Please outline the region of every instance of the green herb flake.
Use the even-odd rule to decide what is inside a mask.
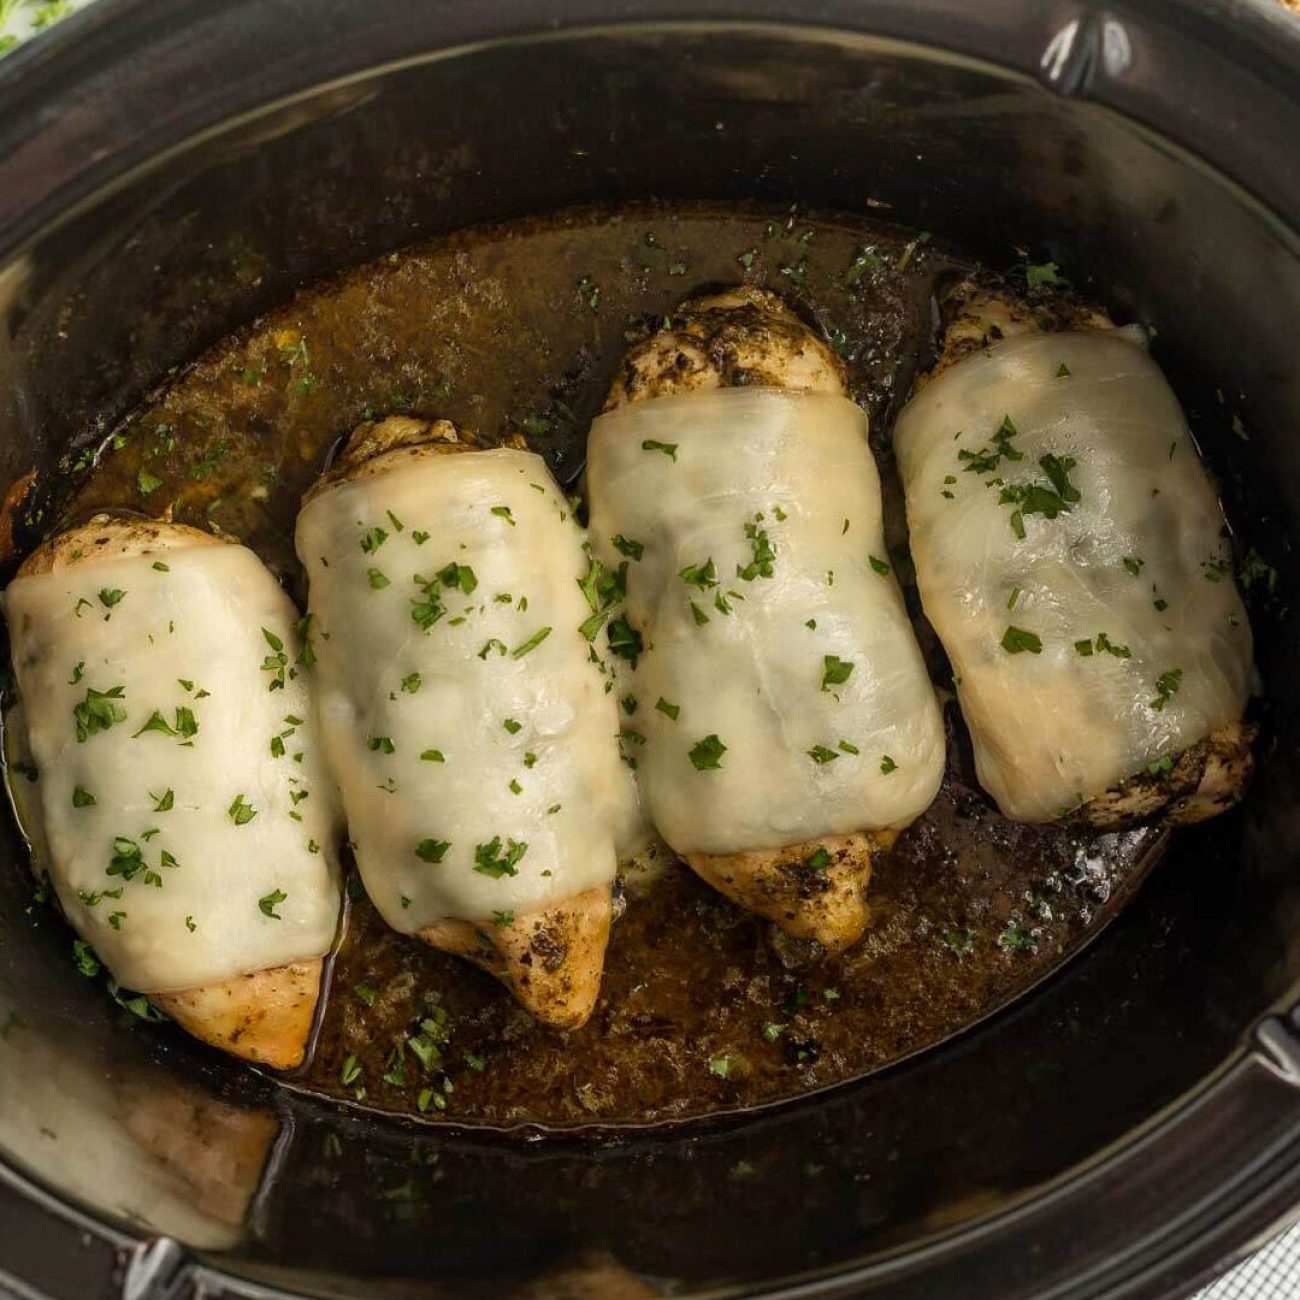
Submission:
[[[367,575],[370,587],[375,590],[382,589],[390,585],[390,581],[382,571],[374,567],[367,569]]]
[[[427,749],[420,754],[421,761],[425,761],[441,763],[445,763],[445,757],[441,750],[434,749]]]
[[[257,816],[257,810],[245,801],[244,795],[240,793],[235,796],[227,811],[230,818],[236,826],[242,826],[252,821]]]
[[[526,640],[510,651],[510,657],[517,660],[527,655],[549,637],[552,631],[551,627],[547,626],[541,628],[535,632]]]
[[[277,889],[261,897],[257,903],[262,914],[272,919],[281,920],[282,918],[274,909],[288,899],[285,891]]]
[[[612,537],[611,542],[615,549],[632,560],[640,562],[644,553],[644,544],[619,534]]]
[[[1028,288],[1033,289],[1046,287],[1057,288],[1069,288],[1070,282],[1060,274],[1060,269],[1056,262],[1050,261],[1042,264],[1027,264],[1024,268],[1025,279]]]
[[[655,707],[657,711],[676,721],[678,718],[681,710],[679,705],[671,703],[662,697],[657,700]]]
[[[880,765],[880,769],[881,773],[887,775],[892,773],[897,770],[898,765],[894,759],[888,755],[884,755],[881,760]]]
[[[97,801],[94,795],[79,784],[74,787],[72,795],[72,806],[77,809],[96,805]]]
[[[973,952],[975,945],[975,932],[968,928],[956,928],[943,931],[941,938],[942,945],[960,961]]]
[[[836,760],[840,755],[835,751],[823,745],[819,744],[806,751],[810,758],[819,765],[824,765]]]
[[[1033,632],[1009,624],[1001,640],[1001,646],[1007,653],[1014,654],[1025,652],[1040,654],[1043,646],[1040,637]]]
[[[76,726],[77,743],[84,743],[90,736],[107,730],[126,720],[126,711],[119,702],[124,696],[124,687],[119,685],[102,692],[91,688],[87,689],[85,699],[74,706],[73,715]]]
[[[688,755],[692,764],[697,771],[720,769],[722,756],[727,751],[727,747],[716,734],[710,734],[699,741],[691,748]]]
[[[872,554],[868,556],[870,565],[874,572],[882,576],[889,574],[891,570],[891,566],[885,561]]]
[[[1157,694],[1155,699],[1149,701],[1148,707],[1155,711],[1162,711],[1167,703],[1178,690],[1180,686],[1183,674],[1183,670],[1179,668],[1173,668],[1161,674],[1156,683]]]
[[[823,656],[823,674],[821,682],[821,691],[828,691],[832,686],[841,685],[849,679],[854,667],[853,661],[840,660],[834,653]]]
[[[655,440],[648,439],[642,441],[641,446],[642,450],[651,451],[657,451],[669,457],[675,463],[677,459],[678,445]]]
[[[504,852],[500,835],[485,844],[478,844],[475,848],[473,869],[477,872],[493,878],[518,875],[517,865],[525,855],[528,847],[527,842],[519,842],[512,839],[507,840]]]
[[[708,1063],[709,1073],[716,1077],[724,1079],[729,1077],[731,1069],[731,1061],[729,1057],[724,1056],[711,1059]]]
[[[418,842],[414,851],[416,856],[424,862],[433,864],[442,863],[446,853],[451,846],[450,842],[442,841],[426,838]]]

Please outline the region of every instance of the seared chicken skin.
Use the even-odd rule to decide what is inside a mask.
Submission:
[[[315,757],[292,768],[260,759],[267,742],[259,732],[211,734],[229,722],[256,727],[258,716],[308,747],[312,725],[295,668],[284,693],[269,698],[261,661],[273,636],[287,644],[296,613],[252,553],[183,524],[99,517],[50,539],[26,559],[6,595],[27,746],[41,764],[36,801],[18,804],[45,822],[32,834],[69,916],[120,981],[145,993],[194,1037],[252,1062],[286,1070],[302,1063],[313,1026],[324,963],[339,907],[329,793],[308,781]],[[41,668],[55,655],[75,692],[87,695],[75,711],[76,727],[50,718]],[[177,987],[174,973],[198,967],[246,967],[231,976]],[[232,681],[246,696],[246,706],[226,712],[204,706]],[[109,842],[102,863],[69,847],[107,829]],[[172,712],[136,702],[150,688],[183,701]],[[259,953],[296,952],[303,958],[259,966]],[[73,630],[90,634],[84,645],[60,634],[74,610]],[[78,779],[70,800],[63,792],[65,768],[75,765]],[[293,728],[280,720],[296,708],[305,714]],[[240,633],[248,637],[248,657],[237,660]],[[235,832],[260,818],[256,831],[240,840]],[[224,859],[246,844],[250,860]],[[169,670],[194,674],[182,681],[165,677]],[[225,846],[213,837],[214,824],[231,841]],[[156,836],[159,847],[159,868],[150,867]],[[131,660],[156,657],[152,670]],[[296,800],[316,800],[298,813]],[[225,805],[237,793],[233,815]]]
[[[707,834],[727,850],[699,851],[700,828],[668,824],[702,779],[676,758],[660,759],[671,732],[686,725],[689,704],[666,726],[654,712],[646,755],[636,752],[648,814],[697,874],[743,908],[769,919],[787,933],[837,953],[860,939],[869,920],[866,893],[873,860],[931,800],[941,775],[942,741],[934,699],[878,540],[879,488],[864,434],[866,421],[846,399],[841,360],[774,294],[748,285],[682,303],[663,329],[632,349],[621,364],[594,434],[588,473],[594,547],[611,568],[618,559],[606,534],[628,532],[644,538],[651,523],[626,523],[632,498],[645,495],[674,516],[654,545],[670,550],[694,527],[724,513],[732,501],[726,466],[697,480],[687,468],[687,453],[708,455],[720,428],[744,439],[746,429],[771,428],[770,443],[736,448],[771,473],[746,509],[760,502],[740,541],[776,548],[775,568],[761,568],[769,557],[754,551],[760,572],[784,572],[799,556],[782,550],[786,528],[821,505],[819,488],[782,469],[804,453],[781,429],[810,420],[813,433],[833,425],[838,441],[824,453],[832,474],[861,475],[865,497],[852,546],[829,542],[846,564],[839,577],[847,602],[850,560],[866,566],[869,543],[876,549],[867,578],[869,596],[884,603],[853,612],[868,624],[889,623],[897,635],[880,653],[894,674],[891,686],[912,716],[909,740],[891,740],[892,756],[877,752],[868,730],[875,722],[869,703],[833,725],[855,730],[853,736],[826,735],[834,748],[799,743],[796,773],[771,802],[804,803],[799,813],[773,812],[771,824],[759,828],[764,811],[752,807]],[[774,717],[764,741],[784,756],[798,727],[783,721],[787,644],[758,647],[772,633],[768,618],[787,615],[781,598],[744,564],[696,566],[679,576],[700,591],[685,629],[670,630],[669,602],[681,601],[675,571],[687,555],[666,559],[665,585],[641,600],[645,654],[697,666],[668,669],[669,678],[717,669],[716,685],[752,677],[756,694],[737,701],[739,709]],[[848,622],[848,648],[826,657],[815,627],[843,622],[832,592],[824,615],[793,621],[795,653],[807,650],[809,667],[789,689],[819,706],[837,698],[834,664],[852,661],[862,683],[877,667],[867,663],[860,623]],[[775,844],[776,824],[817,824],[820,783],[860,762],[885,790],[902,759],[919,783],[896,809],[873,817],[858,785],[840,789],[831,819],[837,829]],[[661,417],[674,429],[638,444],[662,452],[667,442],[670,465],[653,453],[635,467],[616,464]],[[643,560],[634,554],[626,580],[633,607],[642,589]],[[749,761],[766,768],[762,752],[722,757],[718,766]],[[699,634],[736,635],[730,647],[694,642]],[[660,472],[666,485],[641,488],[635,474]],[[725,408],[708,395],[732,389],[738,401]],[[837,535],[852,527],[846,509],[832,521]],[[724,791],[716,799],[722,823],[733,797]],[[800,496],[800,510],[780,503],[783,489]],[[753,616],[752,649],[737,625]],[[801,549],[810,554],[828,540],[808,536]],[[648,696],[641,711],[673,706]],[[837,574],[819,572],[814,582],[834,584]],[[797,782],[811,781],[806,798],[794,793]],[[719,551],[724,543],[716,532],[706,542]],[[703,698],[712,690],[708,681],[698,681]],[[615,551],[632,553],[615,537]]]
[[[1180,541],[1164,540],[1164,549],[1191,551],[1200,542],[1204,557],[1188,585],[1192,600],[1214,600],[1214,617],[1222,622],[1221,645],[1210,662],[1178,666],[1178,653],[1170,649],[1167,674],[1156,678],[1151,689],[1141,689],[1136,708],[1155,723],[1163,722],[1205,671],[1218,683],[1205,715],[1218,718],[1201,737],[1180,743],[1196,729],[1192,721],[1177,734],[1181,742],[1157,752],[1102,791],[1079,789],[1055,808],[1029,812],[1024,801],[1010,807],[1002,798],[1003,810],[1026,821],[1066,815],[1105,830],[1154,821],[1171,826],[1190,824],[1218,814],[1238,802],[1254,768],[1251,747],[1255,729],[1240,718],[1250,681],[1250,632],[1218,540],[1222,522],[1203,470],[1195,462],[1195,449],[1181,440],[1181,414],[1157,393],[1152,399],[1173,430],[1157,447],[1156,471],[1109,471],[1115,483],[1132,483],[1140,472],[1150,473],[1149,504],[1133,511],[1135,520],[1152,515],[1161,503],[1162,488],[1170,498],[1182,491],[1186,513],[1199,512]],[[1044,359],[1064,401],[1071,382],[1092,380],[1065,362],[1066,350],[1084,342],[1081,358],[1088,359],[1087,339],[1127,337],[1102,310],[1070,298],[1030,302],[999,285],[967,279],[952,284],[940,301],[943,325],[938,359],[929,372],[918,379],[916,391],[922,398],[942,377],[980,357],[993,361],[1008,354],[1003,345],[1016,341],[1059,337],[1062,346]],[[1160,560],[1154,550],[1163,543],[1152,532],[1149,552],[1138,524],[1128,543],[1136,553],[1122,558],[1128,577],[1118,586],[1126,599],[1137,592],[1145,618],[1185,619],[1187,628],[1199,627],[1210,614],[1198,615],[1176,602],[1174,584],[1182,576],[1174,569],[1164,587],[1148,581]],[[918,505],[932,511],[945,486],[950,496],[971,477],[990,478],[979,456],[996,458],[997,439],[982,451],[971,453],[937,484],[924,483],[925,495],[919,473],[909,476],[906,446],[900,449],[916,551],[923,603],[931,613],[927,589],[926,536],[917,545],[914,512]],[[1140,431],[1140,412],[1131,406],[1120,416],[1098,416],[1097,432],[1085,434],[1067,464],[1064,481],[1076,495],[1048,505],[1049,517],[1043,522],[1021,516],[1020,530],[1053,527],[1059,514],[1066,518],[1087,506],[1074,504],[1079,494],[1068,478],[1110,453],[1107,441],[1119,424],[1106,425],[1106,419],[1127,421]],[[1131,637],[1116,632],[1123,611],[1115,612],[1114,598],[1108,598],[1106,612],[1112,619],[1107,637],[1090,624],[1071,652],[1085,669],[1097,664],[1122,673],[1137,650],[1137,629]],[[1067,735],[1096,735],[1105,744],[1106,715],[1128,705],[1119,692],[1110,708],[1079,698],[1080,716],[1072,719],[1069,692],[1056,691],[1051,710],[1060,731]],[[946,599],[931,615],[943,640],[947,631],[959,639],[973,625],[969,601],[946,623]],[[1092,415],[1087,405],[1058,418],[1059,428],[1086,427]],[[956,404],[939,417],[959,428],[977,418]],[[1117,530],[1134,526],[1117,503],[1101,526]],[[1075,563],[1096,566],[1091,539],[1076,543]],[[1191,476],[1164,486],[1158,479],[1167,464]],[[1029,374],[1036,360],[1027,351],[1007,363]],[[998,633],[1002,623],[1035,626],[1032,614],[999,618]],[[1014,746],[1002,746],[1002,762],[1015,767]],[[909,439],[907,410],[898,421],[903,439]],[[995,470],[1006,474],[1021,467],[1004,460]],[[1007,672],[1024,661],[1003,659],[999,666]],[[1010,604],[1024,611],[1025,598],[1016,585],[1017,599]],[[992,535],[1001,545],[1008,545],[999,524]],[[1157,373],[1143,383],[1163,388]],[[1071,761],[1064,753],[1053,761],[1060,768]],[[984,494],[985,506],[999,494]],[[1140,352],[1140,340],[1126,344]],[[1014,448],[1017,443],[1008,439],[1001,446]],[[985,393],[992,379],[982,378]],[[1134,446],[1135,433],[1124,434]],[[1110,766],[1125,766],[1118,757]],[[1010,420],[1012,430],[1022,422]],[[973,542],[967,550],[978,553]]]
[[[299,550],[310,573],[313,615],[330,639],[319,644],[326,722],[363,879],[388,922],[445,952],[464,957],[502,981],[523,1007],[549,1026],[572,1030],[588,1020],[598,996],[611,922],[615,853],[613,828],[626,819],[632,791],[617,760],[615,707],[575,630],[559,623],[583,603],[577,585],[584,562],[578,530],[543,464],[521,445],[485,450],[450,424],[394,416],[357,427],[338,459],[307,496],[298,534]],[[400,584],[411,565],[442,575],[413,579],[435,603],[412,604],[403,590],[391,623],[375,622],[353,660],[345,617],[363,619],[376,590]],[[350,530],[342,543],[336,533],[374,515],[386,535],[364,532],[371,577],[354,596],[342,587],[343,554],[358,550]],[[387,693],[357,674],[356,663],[377,653],[400,657],[402,686]],[[391,774],[376,799],[367,756],[354,751],[361,714],[385,731],[375,768]],[[403,718],[433,690],[445,693],[446,710],[463,709],[456,719],[427,715],[422,732]],[[394,830],[408,818],[432,829],[413,851]],[[408,769],[397,765],[410,734],[412,746],[439,745]]]

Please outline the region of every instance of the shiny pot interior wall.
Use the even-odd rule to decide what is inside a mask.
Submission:
[[[38,469],[34,531],[60,492],[60,476],[172,367],[309,280],[432,233],[585,201],[638,197],[707,198],[852,210],[883,202],[898,220],[1008,264],[1020,248],[1061,262],[1081,289],[1157,328],[1156,343],[1246,535],[1279,570],[1279,591],[1296,589],[1291,541],[1300,519],[1300,382],[1293,355],[1300,324],[1300,255],[1294,235],[1224,179],[1106,109],[989,68],[909,46],[823,32],[682,27],[585,34],[471,50],[338,82],[227,125],[126,176],[0,256],[0,486]],[[235,1274],[341,1294],[500,1294],[505,1283],[579,1275],[611,1288],[625,1270],[678,1290],[767,1286],[917,1244],[993,1210],[1094,1156],[1197,1085],[1237,1053],[1254,1021],[1299,978],[1296,615],[1274,609],[1257,627],[1269,756],[1244,809],[1180,841],[1129,909],[1084,956],[1015,1010],[916,1062],[825,1097],[712,1128],[540,1145],[407,1129],[325,1110],[219,1062],[174,1034],[135,1022],[73,968],[67,930],[30,902],[19,845],[6,840],[0,873],[0,1149],[56,1195],[132,1230],[171,1235]],[[1074,1264],[1065,1255],[1006,1267],[1004,1296]],[[60,1294],[74,1294],[75,1260],[26,1261],[27,1275]],[[1129,1231],[1159,1206],[1130,1207],[1109,1229],[1103,1204],[1090,1230]],[[881,1263],[880,1285],[907,1292],[906,1268]],[[933,1295],[980,1294],[958,1274]]]

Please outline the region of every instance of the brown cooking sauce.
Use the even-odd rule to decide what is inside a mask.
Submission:
[[[1163,838],[1153,831],[1090,837],[1075,828],[1019,826],[1000,817],[974,784],[968,742],[949,703],[949,769],[938,800],[878,865],[871,887],[873,923],[864,941],[840,959],[819,962],[723,900],[666,853],[625,870],[626,912],[613,931],[601,1000],[589,1025],[566,1035],[540,1028],[494,981],[457,960],[386,929],[352,878],[349,914],[313,1059],[294,1086],[388,1110],[495,1126],[605,1124],[672,1119],[769,1103],[859,1076],[944,1039],[1027,990],[1095,933],[1157,855]],[[886,487],[887,536],[902,577],[909,576],[901,496],[887,442],[888,422],[930,349],[935,280],[968,266],[924,237],[867,219],[817,219],[728,208],[647,206],[582,211],[459,234],[406,250],[313,288],[222,342],[166,385],[111,439],[78,489],[64,523],[108,507],[162,514],[228,531],[260,553],[302,604],[305,593],[291,542],[298,503],[339,438],[363,418],[395,412],[453,419],[491,442],[521,431],[569,486],[578,482],[587,427],[622,353],[695,288],[746,279],[778,290],[821,327],[848,362],[853,396],[868,410]],[[918,627],[937,683],[950,688],[950,671],[924,623]]]

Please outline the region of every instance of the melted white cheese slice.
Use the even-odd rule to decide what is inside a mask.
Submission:
[[[894,434],[922,603],[952,662],[982,784],[1008,816],[1027,821],[1050,819],[1241,717],[1252,677],[1251,632],[1232,576],[1223,515],[1177,400],[1134,330],[1034,335],[1005,340],[956,364],[925,386],[900,415]],[[1004,490],[1052,487],[1042,457],[1072,458],[1067,480],[1079,497],[1054,517],[1024,509],[1034,501],[1003,501]],[[1007,652],[1002,643],[1010,626],[1039,638],[1042,651]],[[1020,459],[1001,454],[993,436],[1008,417],[1016,433],[1003,441]]]
[[[335,797],[321,769],[306,679],[294,662],[296,610],[257,557],[243,546],[223,545],[172,549],[15,579],[4,594],[17,682],[38,782],[50,874],[64,911],[121,985],[149,993],[194,987],[324,954],[334,938],[339,905]],[[119,708],[126,717],[103,728],[77,724],[94,692],[119,691],[98,704],[105,721]],[[265,633],[280,641],[288,659],[283,689],[269,689],[278,674],[261,667],[273,650]],[[271,753],[276,736],[282,737],[283,755]]]
[[[590,612],[579,585],[588,568],[583,534],[539,456],[499,449],[428,456],[330,489],[309,502],[299,517],[296,547],[308,571],[326,747],[341,789],[358,863],[371,898],[391,927],[409,934],[448,917],[491,923],[495,914],[529,910],[614,880],[617,842],[636,795],[618,755],[616,701],[580,627]]]
[[[627,615],[646,645],[629,683],[639,705],[631,722],[646,741],[634,749],[642,795],[649,816],[665,840],[680,853],[724,853],[780,847],[818,836],[907,824],[931,803],[943,775],[944,743],[939,708],[888,560],[883,537],[880,486],[862,411],[844,397],[770,389],[728,389],[633,404],[597,418],[590,437],[588,471],[593,547],[606,566],[627,562]],[[727,747],[712,767],[710,736]],[[629,541],[643,548],[639,559],[625,557]]]

